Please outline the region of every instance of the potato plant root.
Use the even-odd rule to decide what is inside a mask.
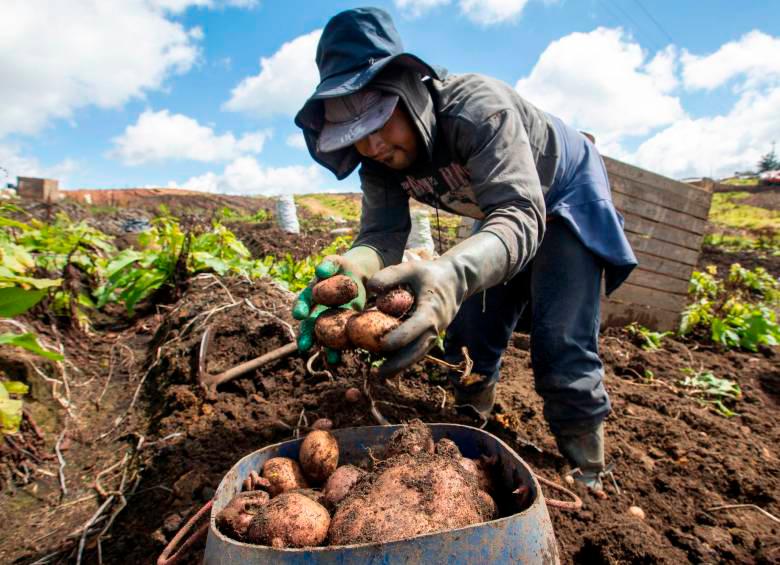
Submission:
[[[215,332],[207,369],[215,374],[290,342],[285,326],[249,308],[243,300],[289,324],[292,295],[267,282],[228,278],[203,277],[192,281],[181,299],[163,308],[146,307],[129,323],[107,315],[97,318],[94,334],[62,334],[71,384],[88,383],[75,389],[82,398],[97,399],[106,388],[99,407],[80,414],[87,427],[71,421],[63,444],[68,495],[60,502],[56,460],[47,459],[65,423],[47,384],[11,350],[0,356],[0,365],[9,378],[32,382],[34,393],[24,399],[44,437],[39,439],[26,417],[19,435],[0,443],[0,515],[5,529],[0,544],[0,562],[33,562],[60,551],[50,562],[75,562],[79,539],[68,536],[91,518],[102,503],[94,491],[95,474],[116,464],[140,433],[145,439],[142,455],[145,465],[138,484],[101,544],[103,563],[152,563],[186,520],[211,498],[222,477],[237,459],[263,446],[289,439],[320,417],[331,419],[335,428],[374,424],[366,399],[358,394],[355,403],[345,398],[347,388],[362,388],[365,365],[361,356],[347,352],[332,381],[307,374],[303,357],[292,355],[223,384],[215,396],[204,392],[197,382],[197,355],[205,317]],[[603,333],[599,344],[614,412],[606,420],[606,453],[623,493],[598,502],[574,483],[585,504],[575,515],[550,508],[563,563],[684,563],[713,562],[776,563],[778,525],[752,510],[706,510],[721,504],[752,503],[779,517],[780,373],[777,347],[731,352],[667,338],[661,351],[644,352],[619,328]],[[486,428],[507,443],[542,476],[561,482],[570,468],[559,454],[543,418],[543,403],[534,390],[527,336],[515,333],[503,361],[496,414]],[[416,417],[426,422],[475,423],[453,411],[452,390],[434,365],[423,364],[390,381],[372,381],[371,391],[385,417],[397,424]],[[729,419],[677,385],[689,367],[739,382],[743,396]],[[257,236],[257,253],[308,255],[330,242],[327,232],[297,237],[245,222],[239,232],[248,239]],[[752,254],[705,251],[701,266],[715,259],[722,268],[735,261],[750,266]],[[28,206],[30,212],[40,217],[65,209],[74,220],[94,218],[66,201],[49,208]],[[127,419],[108,437],[96,439],[114,426],[115,417],[129,405],[141,377],[154,364]],[[98,225],[121,227],[121,217],[139,217],[142,199]],[[212,199],[215,212],[239,197],[200,194],[199,199]],[[83,553],[83,562],[98,562],[97,547],[91,534]],[[121,468],[101,479],[109,490],[120,486]],[[38,334],[56,340],[49,323],[29,322]],[[760,261],[775,276],[780,276],[780,256]],[[644,521],[627,514],[630,506],[642,507]],[[192,554],[191,563],[202,558],[202,546]],[[16,448],[44,456],[40,462]],[[150,197],[150,210],[161,202]]]

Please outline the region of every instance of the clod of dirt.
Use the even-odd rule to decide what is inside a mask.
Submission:
[[[322,545],[326,539],[330,522],[329,514],[324,507],[301,493],[295,492],[287,492],[275,497],[256,514],[249,527],[246,536],[250,543],[271,546],[279,548],[290,547],[308,547]]]
[[[376,305],[379,310],[384,313],[397,318],[403,317],[412,307],[414,303],[414,297],[410,291],[401,287],[397,287],[379,296],[376,301]]]
[[[352,300],[358,296],[358,287],[355,281],[351,277],[344,275],[334,275],[316,284],[312,290],[312,298],[315,303],[333,307],[340,306]]]
[[[388,442],[385,455],[388,459],[404,453],[414,455],[421,453],[433,454],[435,448],[433,439],[430,429],[420,419],[415,419],[392,434]]]
[[[333,435],[325,430],[313,430],[306,436],[301,444],[299,452],[299,460],[305,474],[309,479],[316,483],[323,483],[338,467],[339,451],[338,443]]]
[[[241,541],[245,540],[248,529],[253,519],[260,509],[268,503],[270,499],[269,493],[262,491],[250,491],[237,494],[217,515],[216,520],[216,525],[222,533],[234,539]]]

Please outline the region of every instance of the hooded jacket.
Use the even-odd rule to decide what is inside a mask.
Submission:
[[[398,94],[417,128],[424,149],[417,163],[410,169],[396,171],[370,159],[362,159],[353,146],[330,153],[317,152],[316,140],[321,124],[304,124],[304,134],[313,157],[340,178],[347,177],[358,165],[363,193],[361,227],[353,246],[369,246],[380,254],[386,266],[400,262],[411,226],[408,201],[410,197],[439,209],[482,221],[480,231],[492,233],[504,243],[509,259],[505,281],[521,271],[535,255],[543,237],[547,217],[557,216],[567,222],[584,245],[606,262],[606,292],[611,293],[629,274],[637,262],[622,230],[622,219],[613,206],[607,182],[582,182],[572,170],[565,170],[561,164],[561,136],[573,136],[603,164],[594,147],[579,134],[525,100],[510,86],[498,80],[475,74],[448,75],[439,80],[430,78],[423,80],[417,72],[401,66],[391,65],[370,82],[372,87]]]

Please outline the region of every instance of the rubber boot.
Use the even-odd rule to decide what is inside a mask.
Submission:
[[[495,404],[496,394],[496,382],[492,383],[475,391],[467,389],[455,388],[455,406],[461,412],[470,413],[479,417],[486,421],[489,417]]]
[[[604,426],[602,422],[597,427],[589,430],[580,428],[561,430],[554,436],[559,450],[575,468],[571,474],[574,478],[596,493],[603,493],[603,479],[605,474],[604,437]]]

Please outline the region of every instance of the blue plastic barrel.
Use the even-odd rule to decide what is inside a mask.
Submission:
[[[501,563],[559,564],[559,554],[551,522],[539,485],[530,469],[510,447],[492,434],[472,427],[452,424],[428,424],[435,440],[448,438],[454,441],[465,457],[497,456],[501,485],[507,493],[520,484],[531,486],[530,506],[514,514],[487,522],[462,528],[422,535],[392,542],[295,549],[280,549],[243,543],[223,535],[216,527],[215,517],[241,489],[242,482],[252,470],[259,471],[267,459],[279,456],[297,459],[301,440],[292,440],[262,448],[242,458],[223,478],[214,497],[204,561],[208,565],[226,564],[241,565],[266,563],[281,564],[377,564],[413,563],[434,564],[444,563],[473,564]],[[375,426],[332,430],[340,449],[339,464],[359,464],[367,460],[369,448],[378,454],[389,438],[400,426]]]

